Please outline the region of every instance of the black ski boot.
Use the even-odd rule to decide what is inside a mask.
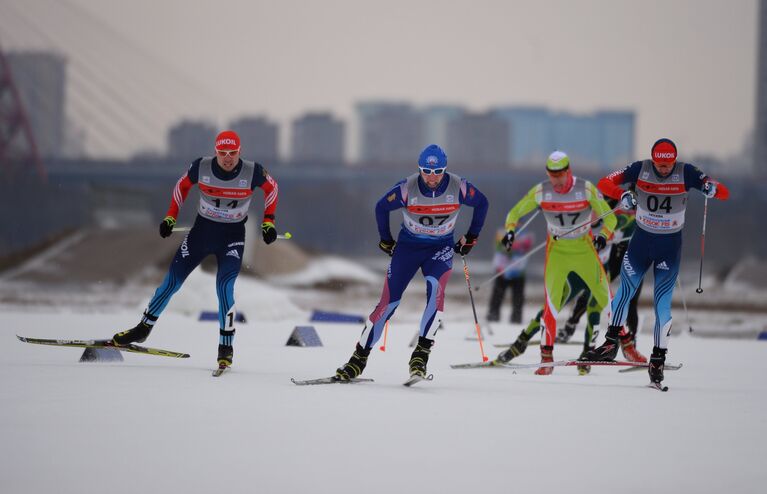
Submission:
[[[605,342],[600,346],[593,350],[587,352],[581,356],[580,360],[595,361],[613,361],[617,355],[618,350],[620,346],[619,337],[621,326],[609,326],[605,338]]]
[[[493,364],[504,364],[509,362],[514,358],[524,353],[526,349],[531,336],[524,331],[522,331],[519,335],[516,340],[508,349],[501,352],[495,360]]]
[[[653,347],[648,369],[650,379],[653,384],[660,384],[664,378],[664,372],[665,360],[667,349],[662,349],[658,347]]]
[[[140,343],[146,340],[153,328],[153,326],[157,319],[157,317],[149,315],[145,312],[140,322],[134,328],[124,331],[116,333],[113,337],[113,342],[117,345],[127,345],[133,343]]]
[[[573,323],[569,321],[567,321],[564,327],[558,330],[555,341],[557,343],[567,343],[574,334],[576,327],[577,323]]]
[[[218,344],[218,357],[217,361],[220,368],[231,367],[233,360],[233,345],[226,345]]]
[[[355,350],[349,361],[336,371],[336,378],[340,380],[347,381],[357,377],[362,373],[366,366],[368,357],[370,353],[371,349],[364,349],[358,342],[355,349]]]
[[[423,337],[419,337],[418,343],[411,356],[409,363],[409,371],[411,376],[418,376],[426,378],[426,368],[428,360],[434,341]]]

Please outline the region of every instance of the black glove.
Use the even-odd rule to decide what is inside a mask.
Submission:
[[[459,241],[455,243],[454,248],[455,253],[459,254],[462,256],[468,255],[471,250],[476,244],[478,236],[467,233]]]
[[[166,216],[159,226],[159,231],[162,238],[165,238],[171,235],[176,222],[175,218],[171,216]]]
[[[507,252],[510,252],[515,238],[515,234],[513,230],[509,230],[503,238],[502,237],[501,243],[505,248]]]
[[[392,240],[387,240],[381,239],[379,242],[378,247],[384,252],[391,257],[392,256],[396,245],[396,241]]]
[[[607,244],[607,240],[605,236],[604,236],[600,234],[593,239],[593,244],[597,252],[598,252],[605,248]]]
[[[269,244],[275,241],[277,237],[277,233],[274,224],[270,222],[263,222],[261,226],[262,231],[262,235],[264,243]]]

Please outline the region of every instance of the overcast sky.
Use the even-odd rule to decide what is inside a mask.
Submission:
[[[739,151],[754,124],[757,23],[757,1],[486,0],[280,1],[226,0],[213,1],[169,0],[3,0],[7,10],[0,9],[0,42],[9,48],[52,46],[66,55],[75,74],[69,78],[86,95],[69,98],[74,115],[89,135],[89,145],[115,154],[165,146],[165,128],[180,117],[209,117],[220,126],[241,115],[263,112],[284,126],[307,110],[331,110],[351,123],[355,102],[367,99],[407,100],[417,104],[455,103],[480,111],[496,105],[544,105],[553,109],[587,113],[601,108],[637,110],[637,152],[644,156],[654,139],[666,135],[677,141],[682,157],[706,152],[723,158]],[[85,108],[96,100],[102,101],[103,112]],[[123,130],[104,130],[123,118]],[[99,143],[91,142],[93,133],[99,134]]]

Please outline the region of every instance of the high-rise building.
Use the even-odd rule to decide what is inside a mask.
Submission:
[[[5,55],[30,124],[39,153],[43,157],[58,157],[62,155],[65,137],[65,101],[66,79],[66,61],[63,56],[54,53],[52,52],[10,52]]]
[[[578,115],[563,112],[552,115],[552,149],[558,149],[567,153],[570,157],[572,163],[577,167],[595,168],[599,166],[599,155],[602,145],[601,129],[596,120],[592,116]]]
[[[175,158],[176,157],[191,161],[197,157],[214,155],[214,142],[217,134],[217,130],[215,126],[209,122],[199,121],[183,120],[169,129],[168,136],[168,155]]]
[[[635,140],[635,113],[630,111],[599,111],[594,116],[600,128],[601,138],[601,149],[598,158],[599,167],[605,170],[610,170],[618,168],[636,159],[634,146]]]
[[[230,129],[238,133],[240,138],[244,157],[251,160],[254,160],[266,166],[271,166],[279,161],[278,144],[279,132],[278,125],[264,117],[258,116],[244,117],[230,123]]]
[[[556,149],[564,151],[572,158],[573,162],[586,167],[606,170],[631,160],[634,156],[635,112],[604,110],[592,114],[580,115],[565,112],[552,112],[544,107],[502,107],[494,110],[494,113],[509,123],[510,143],[510,162],[519,165],[543,163],[551,152]]]
[[[450,162],[465,166],[476,165],[483,165],[488,166],[509,164],[509,124],[503,119],[492,113],[472,114],[468,113],[449,122],[447,130],[450,153],[448,157]]]
[[[315,163],[331,165],[339,165],[344,164],[345,127],[343,122],[335,118],[329,113],[308,113],[293,121],[292,126],[291,160],[298,163]]]
[[[552,137],[552,117],[550,112],[547,108],[530,106],[531,107],[520,106],[522,107],[506,107],[497,109],[493,112],[508,123],[509,141],[509,162],[515,164],[532,164],[544,162],[553,148]]]
[[[759,28],[757,51],[758,62],[757,73],[757,97],[756,120],[755,132],[753,145],[754,151],[754,157],[753,168],[756,174],[762,177],[767,177],[767,132],[767,7],[764,0],[760,0],[758,8]]]
[[[360,137],[359,161],[364,164],[407,163],[416,162],[419,153],[425,146],[422,114],[406,103],[370,102],[364,102],[356,104],[356,111],[359,119]]]
[[[443,148],[450,159],[451,153],[450,144],[448,138],[448,125],[453,121],[463,116],[466,112],[464,108],[454,105],[432,105],[426,107],[422,112],[424,123],[424,144],[436,144]]]

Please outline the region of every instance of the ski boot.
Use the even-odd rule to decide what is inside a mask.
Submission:
[[[619,345],[619,334],[621,327],[619,326],[609,326],[605,338],[605,342],[598,347],[583,354],[580,359],[590,361],[613,361],[616,357]]]
[[[233,358],[233,345],[226,345],[218,344],[218,357],[217,361],[220,369],[223,369],[232,366]]]
[[[487,322],[496,322],[500,321],[500,314],[497,312],[489,312],[486,317]]]
[[[627,333],[620,337],[620,343],[623,355],[628,361],[642,363],[646,363],[648,359],[637,350],[635,343],[635,338],[631,333]]]
[[[427,378],[426,368],[428,360],[434,341],[423,337],[419,337],[418,343],[411,356],[409,363],[409,368],[410,376],[419,376],[423,378]]]
[[[589,374],[591,369],[591,365],[578,365],[577,368],[579,375],[584,376]],[[579,355],[579,360],[588,360],[584,357],[590,352],[594,351],[594,347],[589,347],[588,349],[584,349],[580,356]]]
[[[355,350],[348,362],[341,367],[337,369],[335,376],[337,380],[348,381],[357,377],[361,374],[366,366],[371,349],[364,349],[358,342],[355,349]]]
[[[526,350],[531,335],[526,334],[523,330],[514,343],[507,349],[501,352],[493,362],[493,364],[505,364],[509,362],[514,358],[524,353]]]
[[[667,349],[662,349],[658,347],[653,347],[648,369],[650,380],[653,384],[660,385],[664,378],[664,374],[665,358]]]
[[[117,345],[127,345],[133,343],[141,343],[146,340],[153,328],[154,323],[157,321],[157,317],[149,315],[145,312],[140,322],[135,327],[128,330],[116,333],[111,340]]]
[[[557,333],[555,341],[557,343],[564,343],[568,342],[573,335],[576,328],[576,324],[572,323],[569,321],[565,324],[564,328],[560,328]]]
[[[546,346],[544,345],[540,347],[541,349],[541,363],[553,362],[553,346]],[[549,375],[553,373],[553,367],[539,367],[535,372],[536,375]]]

